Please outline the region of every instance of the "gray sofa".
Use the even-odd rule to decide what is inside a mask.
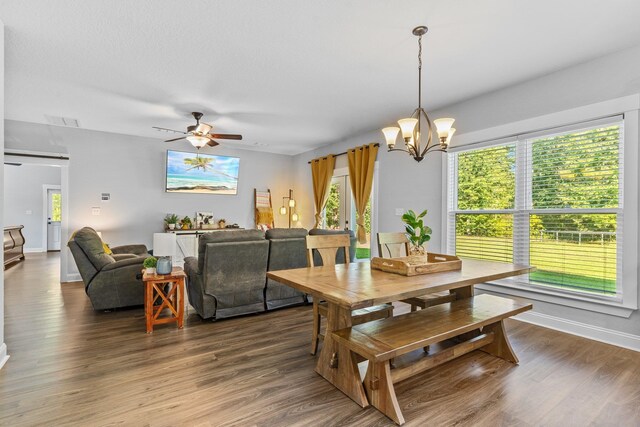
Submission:
[[[258,230],[234,230],[200,235],[199,242],[198,258],[192,257],[185,258],[185,270],[188,275],[188,290],[189,302],[203,318],[221,318],[265,311],[264,296],[269,246],[263,232]]]
[[[270,243],[268,267],[268,271],[273,271],[307,267],[306,248],[306,237],[308,233],[306,229],[302,228],[296,228],[292,229],[271,229],[266,232],[266,237]],[[293,305],[301,304],[306,302],[306,298],[305,294],[289,286],[277,282],[271,279],[267,279],[265,294],[265,300],[267,309],[273,309]]]
[[[144,304],[144,288],[140,276],[144,259],[148,256],[146,245],[128,245],[111,248],[113,254],[109,255],[105,253],[102,242],[96,231],[89,227],[84,227],[75,233],[68,243],[70,249],[84,283],[86,292],[89,297],[94,309],[100,310],[139,305]]]
[[[192,257],[185,258],[185,270],[188,276],[188,295],[190,303],[201,317],[218,319],[239,315],[261,312],[278,308],[306,303],[311,297],[290,287],[266,278],[266,272],[294,268],[303,268],[307,266],[306,251],[306,241],[307,229],[269,229],[266,234],[258,230],[239,230],[211,233],[200,236],[198,258]],[[307,234],[328,234],[345,233],[344,231],[312,230]],[[355,254],[355,236],[350,232],[353,247],[350,256],[353,261]],[[337,263],[344,263],[344,255],[338,254]],[[316,265],[322,265],[321,261],[316,261]]]

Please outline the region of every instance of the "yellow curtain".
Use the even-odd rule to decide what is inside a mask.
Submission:
[[[374,167],[377,154],[378,148],[374,143],[364,146],[355,148],[348,151],[348,160],[350,183],[357,213],[356,221],[358,226],[357,231],[357,236],[360,243],[366,242],[366,232],[364,224],[364,216],[367,204],[370,198],[373,181]]]
[[[319,227],[322,220],[322,216],[321,213],[324,208],[328,198],[331,181],[335,164],[335,155],[328,155],[327,157],[315,159],[311,161],[314,196],[315,212],[315,228]]]

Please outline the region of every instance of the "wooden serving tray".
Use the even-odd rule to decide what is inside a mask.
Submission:
[[[422,262],[417,263],[412,257],[386,258],[375,257],[371,259],[371,268],[402,275],[409,276],[455,270],[460,270],[462,267],[462,261],[457,256],[433,253],[428,253],[426,263]]]

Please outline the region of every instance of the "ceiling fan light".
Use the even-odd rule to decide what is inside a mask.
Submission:
[[[395,147],[396,142],[399,131],[400,133],[400,128],[396,127],[387,127],[382,129],[382,133],[384,134],[388,148],[392,149],[393,148]]]
[[[209,139],[203,136],[191,135],[186,138],[195,148],[201,148],[205,145],[206,145],[209,140]]]
[[[406,118],[404,119],[398,120],[398,123],[402,132],[403,137],[407,142],[413,136],[413,132],[415,127],[418,122],[418,118]]]
[[[450,130],[452,126],[456,119],[450,118],[442,118],[434,120],[434,124],[435,124],[437,129],[438,135],[440,139],[447,138]]]

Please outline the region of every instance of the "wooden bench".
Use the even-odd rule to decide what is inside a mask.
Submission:
[[[510,299],[485,294],[435,306],[403,315],[389,318],[334,331],[332,337],[354,353],[370,361],[364,383],[369,403],[400,425],[404,420],[396,396],[393,384],[431,368],[478,349],[517,364],[518,360],[511,348],[504,329],[503,320],[531,309],[532,305],[517,302]],[[390,360],[423,347],[460,336],[470,339],[460,342],[437,353],[426,355],[412,364],[401,368],[391,369]],[[354,357],[352,353],[345,357]]]

